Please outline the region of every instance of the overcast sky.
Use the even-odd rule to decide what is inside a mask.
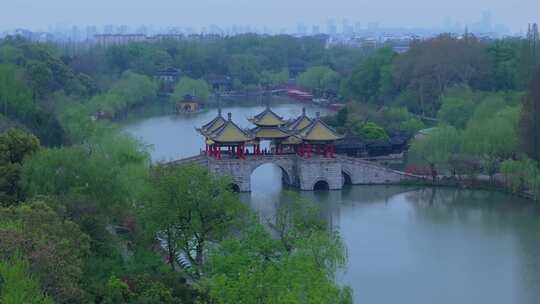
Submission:
[[[198,28],[212,24],[223,26],[229,26],[233,24],[267,26],[275,30],[286,27],[294,31],[297,23],[303,23],[307,25],[320,24],[323,31],[328,18],[334,18],[340,26],[343,19],[347,18],[351,24],[359,21],[364,27],[370,22],[379,22],[381,26],[418,27],[427,27],[440,26],[447,16],[464,25],[478,22],[483,11],[490,11],[494,24],[499,23],[507,25],[514,33],[526,29],[527,23],[540,21],[540,0],[368,0],[197,0],[58,0],[0,0],[0,30],[19,28],[25,28],[46,30],[49,25],[84,25],[125,24],[132,26],[147,25],[193,27]]]

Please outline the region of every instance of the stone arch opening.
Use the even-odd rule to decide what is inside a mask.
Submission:
[[[329,185],[327,181],[325,180],[319,180],[314,184],[313,189],[315,191],[328,191],[329,189]]]
[[[236,192],[234,193],[238,193],[240,192],[240,188],[237,184],[233,183],[232,182],[229,186],[231,191]]]
[[[342,184],[343,186],[348,185],[352,185],[352,181],[351,176],[350,174],[344,171],[342,171]]]
[[[260,164],[253,168],[250,175],[251,190],[266,192],[280,192],[283,185],[291,185],[291,177],[287,170],[277,164],[270,162]]]

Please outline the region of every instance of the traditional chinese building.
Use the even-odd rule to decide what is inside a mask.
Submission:
[[[198,112],[204,107],[204,103],[201,102],[196,96],[190,95],[185,95],[182,99],[182,100],[177,102],[175,106],[177,114],[178,113],[194,113]]]
[[[335,142],[343,137],[337,133],[334,129],[326,124],[320,117],[320,113],[316,112],[316,118],[307,126],[299,130],[295,136],[301,139],[302,143],[297,148],[297,152],[300,156],[309,158],[314,154],[326,157],[334,157],[335,151]]]
[[[301,115],[291,121],[287,121],[273,111],[267,106],[265,110],[248,120],[256,126],[249,130],[242,129],[232,121],[231,113],[228,113],[228,119],[224,120],[219,109],[218,114],[213,120],[197,130],[205,137],[206,143],[205,153],[217,159],[221,159],[223,153],[232,157],[244,159],[247,152],[246,147],[252,147],[252,154],[257,155],[261,154],[260,142],[264,140],[272,141],[270,154],[280,155],[285,154],[297,154],[302,157],[309,158],[316,155],[328,158],[334,157],[336,141],[343,137],[321,119],[318,111],[315,118],[308,117],[304,108]]]
[[[218,116],[198,130],[206,138],[206,146],[205,151],[208,156],[212,156],[215,159],[221,159],[222,154],[228,154],[229,156],[244,159],[245,157],[247,145],[254,145],[253,141],[253,137],[249,132],[242,129],[232,121],[232,114],[228,112],[228,119],[224,120],[221,115],[221,111],[219,111]]]
[[[291,135],[289,131],[284,127],[287,122],[280,116],[275,113],[267,106],[265,110],[252,118],[248,120],[257,126],[249,131],[259,143],[262,140],[270,140],[274,146],[275,154],[283,154],[283,147],[282,142]],[[255,154],[260,154],[260,144],[255,145]]]

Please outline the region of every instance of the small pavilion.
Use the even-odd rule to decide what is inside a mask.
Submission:
[[[316,112],[316,117],[309,125],[299,130],[295,135],[297,137],[302,141],[297,147],[297,152],[300,156],[310,158],[312,154],[321,155],[325,157],[335,157],[335,142],[344,137],[337,133],[334,129],[326,124],[320,117],[320,112]]]
[[[248,132],[242,129],[232,121],[232,114],[228,112],[228,119],[226,120],[221,116],[221,112],[219,109],[218,116],[198,130],[206,139],[206,144],[205,153],[215,159],[221,159],[222,153],[225,152],[231,156],[236,157],[241,159],[245,159],[246,149],[246,145],[253,144],[253,136]]]
[[[287,122],[280,116],[275,113],[267,106],[265,110],[252,118],[248,120],[257,126],[250,130],[250,132],[258,143],[255,145],[254,152],[256,155],[260,154],[260,140],[270,140],[275,147],[275,155],[283,154],[283,147],[282,142],[290,136],[290,132],[284,127]]]

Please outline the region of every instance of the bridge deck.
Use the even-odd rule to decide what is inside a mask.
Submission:
[[[344,183],[348,182],[352,184],[396,184],[406,180],[415,180],[425,178],[388,168],[376,163],[357,158],[337,154],[335,158],[327,158],[320,156],[316,156],[309,158],[304,158],[295,154],[273,155],[246,155],[245,159],[241,159],[224,156],[220,161],[202,154],[171,162],[172,166],[191,163],[207,167],[210,172],[220,175],[230,176],[241,191],[250,191],[250,181],[251,173],[259,166],[266,163],[273,163],[282,169],[285,177],[284,181],[303,190],[313,190],[316,183],[321,182],[325,183],[329,189],[341,189]]]

